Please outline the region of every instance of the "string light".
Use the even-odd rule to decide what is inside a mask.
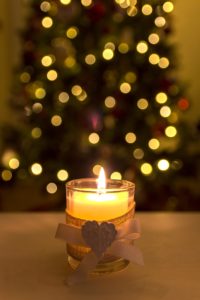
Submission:
[[[35,91],[35,97],[38,99],[42,99],[46,96],[46,92],[44,88],[37,88]]]
[[[47,76],[48,80],[53,81],[55,81],[57,79],[58,75],[56,71],[54,70],[50,70],[47,72]]]
[[[151,5],[147,4],[146,4],[142,6],[142,12],[145,16],[146,14],[146,16],[151,14],[153,10]]]
[[[160,16],[156,18],[154,22],[156,26],[160,28],[164,26],[165,26],[166,22],[165,18]]]
[[[148,176],[149,175],[152,173],[153,169],[151,165],[152,164],[147,163],[143,163],[140,168],[140,169],[143,174]]]
[[[58,171],[57,174],[57,178],[61,181],[66,181],[68,179],[69,175],[67,171],[63,169],[62,169]]]
[[[138,100],[137,103],[137,107],[142,110],[148,109],[147,108],[149,104],[147,100],[148,99],[142,98]]]
[[[156,94],[155,99],[157,103],[162,104],[166,103],[168,99],[167,94],[163,92],[158,92],[160,93]]]
[[[114,53],[112,49],[104,49],[102,55],[105,60],[110,60],[114,57]]]
[[[175,137],[177,133],[177,129],[173,126],[168,126],[167,128],[166,126],[165,132],[166,136],[171,137],[169,138]]]
[[[43,1],[40,6],[41,11],[46,12],[48,12],[51,8],[51,4],[47,1]]]
[[[2,179],[5,181],[10,181],[12,178],[12,172],[9,170],[3,170],[1,174]]]
[[[32,108],[35,113],[40,113],[42,111],[43,107],[41,103],[36,102],[36,103],[33,104]]]
[[[50,57],[50,55],[46,55],[42,57],[41,62],[43,66],[48,67],[55,61],[55,57],[51,55]]]
[[[159,148],[160,144],[159,140],[155,138],[151,138],[153,139],[149,140],[148,144],[149,148],[153,150],[157,150]]]
[[[97,144],[99,142],[100,138],[98,134],[94,132],[90,134],[88,138],[90,143],[93,144]]]
[[[19,167],[20,163],[18,159],[16,158],[11,158],[9,161],[9,167],[12,169],[17,169]]]
[[[51,124],[56,127],[60,126],[62,123],[62,118],[58,115],[54,115],[51,119]]]
[[[37,163],[33,163],[31,166],[31,168],[30,168],[32,173],[34,174],[32,175],[36,175],[36,176],[41,174],[43,169],[42,168],[41,164]]]
[[[20,76],[20,81],[24,83],[28,83],[30,81],[31,77],[29,73],[27,72],[23,72]]]
[[[64,5],[69,5],[71,2],[71,0],[60,0],[60,2]]]
[[[136,135],[132,132],[128,132],[125,136],[125,141],[130,144],[134,143],[136,140]]]
[[[74,85],[71,89],[72,94],[75,96],[80,96],[83,90],[82,90],[81,86],[77,85]]]
[[[81,0],[81,4],[86,7],[90,6],[92,4],[92,0]]]
[[[161,57],[159,63],[158,62],[159,67],[165,69],[163,68],[167,68],[169,65],[169,59],[165,57]]]
[[[94,175],[98,176],[101,168],[102,166],[98,164],[94,165],[92,170]]]
[[[48,29],[48,28],[52,27],[53,23],[53,21],[51,17],[44,17],[42,20],[42,25],[43,27]]]
[[[55,183],[51,182],[47,184],[46,189],[49,194],[55,194],[57,191],[57,185]]]
[[[120,84],[120,91],[125,94],[129,93],[131,90],[131,85],[129,83],[125,82],[124,82]]]
[[[149,43],[153,44],[154,45],[158,43],[159,43],[160,37],[159,39],[159,35],[155,33],[151,33],[148,38]]]
[[[160,62],[160,58],[158,54],[154,53],[152,53],[149,57],[149,62],[154,65],[158,64]]]
[[[122,176],[120,172],[116,171],[112,173],[110,177],[112,180],[121,180],[122,178]]]
[[[85,61],[88,65],[93,65],[96,61],[96,57],[92,54],[88,54],[87,56],[86,54]]]
[[[163,6],[163,10],[167,13],[171,13],[173,11],[174,7],[173,3],[169,1],[168,1],[164,3]]]
[[[164,106],[162,107],[161,107],[160,111],[160,115],[165,118],[169,117],[171,113],[171,110],[169,106]]]
[[[148,46],[146,42],[145,41],[141,41],[137,44],[136,49],[137,51],[142,54],[146,53],[148,50]]]
[[[67,68],[73,68],[76,64],[76,60],[73,56],[69,56],[65,59],[64,63]]]
[[[40,138],[42,134],[42,130],[38,127],[36,127],[32,129],[31,133],[32,137],[36,139]]]
[[[78,34],[78,28],[74,27],[70,27],[66,32],[66,36],[70,39],[72,39],[76,38],[76,37]]]
[[[136,157],[134,158],[139,160],[142,159],[144,156],[144,152],[141,148],[137,148],[133,151],[133,156]]]
[[[78,97],[77,95],[77,99],[81,102],[85,101],[87,98],[87,94],[83,89],[82,92]]]
[[[160,171],[167,171],[168,170],[170,165],[169,166],[169,161],[165,159],[162,159],[158,161],[157,166]]]
[[[69,101],[69,97],[68,93],[64,92],[61,92],[58,96],[58,100],[62,103],[67,103]]]
[[[118,47],[118,51],[123,54],[126,54],[129,50],[129,45],[126,43],[120,43]]]
[[[138,10],[135,6],[131,5],[133,6],[128,7],[127,12],[128,16],[132,17],[136,15],[138,11]]]
[[[110,96],[108,96],[107,98],[106,96],[105,102],[105,106],[108,108],[112,108],[116,105],[116,101],[114,97]]]

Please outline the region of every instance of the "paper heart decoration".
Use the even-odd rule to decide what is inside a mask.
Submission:
[[[103,222],[100,224],[95,221],[87,221],[82,227],[82,235],[84,239],[87,244],[93,251],[96,255],[97,257],[101,257],[102,255],[115,239],[117,232],[113,223]]]

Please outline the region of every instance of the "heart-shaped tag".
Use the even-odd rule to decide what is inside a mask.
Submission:
[[[82,227],[82,235],[84,239],[87,244],[93,251],[96,255],[97,257],[101,257],[102,255],[115,239],[117,232],[113,223],[103,222],[101,224],[97,224],[99,223],[95,221],[87,221]]]

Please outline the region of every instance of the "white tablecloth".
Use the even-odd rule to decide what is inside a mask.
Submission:
[[[142,224],[142,237],[135,242],[143,252],[145,263],[144,267],[132,264],[124,271],[110,275],[105,275],[71,287],[65,286],[64,281],[67,273],[66,262],[65,243],[59,240],[55,240],[54,236],[58,222],[63,222],[65,218],[64,213],[26,213],[22,214],[10,213],[1,213],[0,218],[0,300],[69,300],[87,299],[98,300],[128,299],[143,300],[200,300],[200,213],[136,213]]]

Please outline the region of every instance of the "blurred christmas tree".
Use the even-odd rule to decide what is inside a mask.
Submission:
[[[98,173],[99,165],[104,165],[108,175],[115,179],[122,178],[137,182],[137,207],[148,209],[171,208],[180,206],[176,197],[177,192],[176,179],[182,167],[184,157],[181,153],[185,140],[185,130],[179,114],[187,109],[189,104],[177,82],[174,70],[176,66],[171,39],[171,13],[173,9],[173,2],[163,0],[111,0],[53,0],[49,1],[33,0],[31,6],[31,13],[27,21],[27,27],[22,36],[22,64],[19,74],[19,81],[11,102],[19,116],[21,111],[20,127],[14,131],[7,129],[2,160],[3,164],[1,171],[3,181],[9,182],[18,178],[36,177],[48,193],[56,193],[57,189],[63,189],[65,180],[82,177],[91,177]]]

